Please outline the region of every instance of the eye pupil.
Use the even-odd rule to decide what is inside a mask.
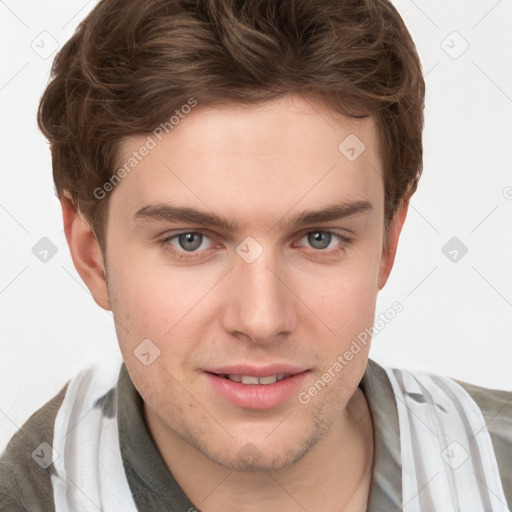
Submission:
[[[308,234],[308,242],[316,249],[324,249],[328,247],[331,241],[332,234],[325,232],[320,231],[316,231]]]
[[[180,234],[178,238],[180,246],[187,251],[192,251],[196,249],[201,246],[202,240],[202,235],[199,233],[184,233]]]

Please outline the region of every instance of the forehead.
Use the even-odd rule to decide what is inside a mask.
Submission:
[[[195,206],[210,209],[236,207],[240,215],[251,215],[251,210],[283,211],[301,203],[302,208],[328,201],[347,199],[358,200],[371,198],[373,203],[383,201],[382,170],[378,135],[373,118],[353,119],[336,113],[317,102],[297,96],[290,96],[259,105],[230,106],[218,108],[199,105],[165,132],[161,129],[148,134],[129,137],[123,142],[119,157],[120,167],[124,165],[129,171],[116,187],[111,196],[112,208],[122,208],[126,215],[150,203],[180,201]],[[126,166],[130,160],[136,165]],[[151,149],[141,151],[145,145]]]

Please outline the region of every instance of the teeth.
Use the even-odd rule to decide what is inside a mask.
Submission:
[[[261,377],[250,376],[232,375],[225,375],[228,379],[233,381],[248,385],[256,385],[258,384],[263,385],[267,385],[272,384],[285,378],[289,376],[288,374],[282,373],[280,374]]]
[[[249,376],[242,376],[241,380],[242,384],[258,384],[259,382],[258,378],[257,377]]]
[[[259,380],[259,383],[265,385],[275,383],[277,380],[277,376],[275,375],[271,376],[261,377],[257,380]]]

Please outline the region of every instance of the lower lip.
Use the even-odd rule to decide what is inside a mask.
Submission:
[[[279,406],[292,396],[298,392],[308,371],[305,371],[268,385],[254,384],[247,385],[210,373],[205,373],[214,390],[236,406],[244,408],[261,410],[274,408]]]

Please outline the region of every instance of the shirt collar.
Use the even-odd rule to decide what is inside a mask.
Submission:
[[[367,512],[402,510],[402,475],[398,412],[393,390],[385,370],[373,360],[368,360],[367,368],[359,385],[364,394],[367,401],[372,419],[374,431],[374,459],[371,485]]]

